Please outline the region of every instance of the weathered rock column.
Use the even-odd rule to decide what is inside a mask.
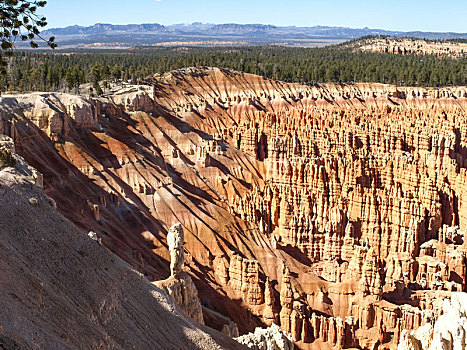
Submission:
[[[171,258],[171,276],[165,280],[153,282],[153,284],[160,288],[164,289],[177,306],[178,305],[185,314],[199,322],[204,324],[202,309],[197,290],[191,278],[183,269],[183,265],[185,260],[183,247],[184,241],[184,232],[181,224],[177,223],[170,228],[167,237],[167,241]]]

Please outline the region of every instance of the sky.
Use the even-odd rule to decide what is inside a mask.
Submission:
[[[255,23],[279,25],[311,26],[318,25],[381,29],[407,31],[467,32],[467,0],[461,0],[384,0],[332,0],[328,1],[304,0],[147,0],[48,0],[46,7],[40,10],[42,15],[46,16],[49,24],[47,28],[63,27],[74,25],[88,26],[97,23],[125,24],[136,23],[158,23],[166,25],[171,24],[199,22],[210,23]]]

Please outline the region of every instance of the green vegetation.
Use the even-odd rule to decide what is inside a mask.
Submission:
[[[457,39],[450,39],[446,40],[449,42],[458,43],[467,43],[467,39],[459,38],[455,38]]]
[[[0,78],[0,89],[15,91],[29,91],[40,90],[44,91],[65,90],[77,92],[81,84],[89,83],[94,93],[102,94],[103,81],[114,82],[121,80],[136,83],[156,73],[162,73],[181,68],[194,66],[198,67],[209,66],[232,69],[285,81],[307,83],[327,83],[372,82],[414,86],[432,86],[467,85],[467,58],[456,59],[439,57],[428,55],[401,55],[355,52],[343,46],[320,48],[297,48],[270,46],[250,47],[196,48],[197,47],[141,48],[119,51],[111,50],[44,52],[39,53],[19,52],[11,58],[8,74]]]
[[[398,36],[398,37],[387,35],[368,35],[353,39],[352,39],[343,43],[335,45],[338,46],[345,46],[347,47],[361,44],[367,41],[371,41],[377,39],[389,39],[393,41],[403,41],[407,39],[415,41],[422,41],[428,43],[467,43],[467,39],[460,38],[448,39],[436,39],[418,38],[407,36]]]
[[[16,160],[10,150],[4,147],[1,147],[0,150],[0,170],[1,168],[10,167],[15,167],[16,163]]]
[[[38,44],[33,40],[36,38],[46,41],[51,48],[56,48],[53,36],[47,40],[43,39],[40,35],[40,28],[47,26],[46,17],[40,17],[37,13],[38,8],[43,8],[47,3],[46,1],[34,0],[0,0],[0,65],[2,69],[1,73],[5,73],[5,67],[7,63],[3,56],[11,56],[17,40],[29,42],[29,45],[33,48],[37,48]]]

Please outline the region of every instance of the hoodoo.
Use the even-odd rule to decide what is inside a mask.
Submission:
[[[201,305],[196,288],[191,278],[187,273],[183,271],[183,265],[185,260],[183,247],[184,241],[184,234],[182,225],[179,223],[172,226],[169,230],[167,237],[168,248],[170,253],[171,262],[170,263],[171,275],[168,279],[154,282],[154,285],[165,290],[172,299],[176,305],[180,306],[186,315],[196,320],[201,323],[204,323]]]
[[[9,146],[9,162],[5,164],[5,156],[0,159],[0,205],[2,212],[0,219],[0,286],[0,348],[7,350],[18,349],[122,349],[248,349],[232,339],[187,317],[174,304],[163,290],[154,286],[140,273],[99,243],[98,239],[93,232],[88,233],[79,229],[56,210],[54,201],[46,195],[38,185],[39,174],[14,152],[11,141],[0,135],[1,151]]]
[[[106,97],[88,98],[58,93],[40,93],[2,97],[0,132],[13,138],[16,151],[43,175],[45,192],[55,201],[59,212],[84,232],[94,231],[104,245],[169,294],[185,314],[218,330],[238,328],[241,335],[252,332],[258,327],[279,326],[299,349],[357,348],[368,349],[390,349],[425,341],[423,330],[429,330],[432,347],[450,330],[438,328],[436,321],[449,305],[458,305],[466,288],[467,172],[467,89],[463,87],[436,88],[402,87],[381,84],[297,85],[228,70],[192,68],[175,71],[145,81],[145,86],[133,86]],[[251,337],[272,339],[268,331],[257,331]],[[450,344],[461,344],[461,326]]]

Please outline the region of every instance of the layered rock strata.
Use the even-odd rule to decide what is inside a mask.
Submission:
[[[165,349],[248,349],[232,339],[198,323],[178,312],[175,306],[168,296],[125,262],[99,243],[94,233],[90,239],[85,231],[80,230],[54,208],[54,203],[35,183],[37,179],[33,173],[23,174],[24,164],[18,162],[16,166],[0,169],[0,265],[2,269],[0,276],[0,348],[5,349]]]
[[[371,38],[358,41],[353,45],[359,50],[364,51],[405,55],[409,54],[426,55],[435,55],[445,57],[461,58],[467,56],[467,43],[463,42],[447,41],[442,42],[438,41],[433,41],[404,38],[386,37],[388,38]]]
[[[74,102],[80,96],[39,94],[5,97],[0,101],[2,121],[0,131],[14,138],[16,150],[44,174],[44,189],[55,200],[60,211],[83,230],[96,232],[102,242],[153,281],[170,277],[167,233],[173,224],[180,222],[185,231],[186,271],[194,281],[205,309],[210,315],[208,324],[219,330],[235,321],[241,334],[253,331],[255,327],[276,324],[291,334],[297,348],[356,347],[366,349],[394,349],[403,330],[417,329],[442,313],[438,301],[452,293],[465,290],[467,210],[467,90],[462,87],[424,89],[371,84],[302,86],[267,80],[257,76],[218,69],[185,69],[146,81],[146,86],[133,88],[110,97]]]

